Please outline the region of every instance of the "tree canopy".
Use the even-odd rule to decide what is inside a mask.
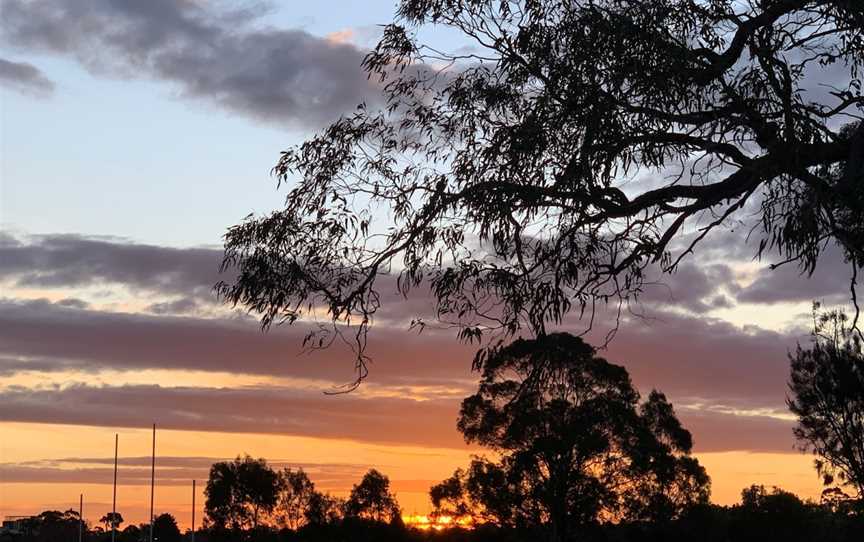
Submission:
[[[277,504],[281,482],[279,475],[270,467],[264,459],[254,459],[248,455],[242,458],[238,456],[234,461],[213,463],[205,490],[205,510],[207,521],[213,526],[219,529],[254,529],[258,527],[260,517],[271,512]]]
[[[169,513],[162,513],[155,517],[153,524],[154,536],[154,540],[161,542],[180,542],[182,538],[176,519]]]
[[[790,397],[787,401],[790,409],[799,419],[794,432],[803,449],[811,451],[817,456],[816,465],[826,486],[844,486],[853,489],[859,499],[864,499],[864,354],[860,335],[853,332],[846,314],[836,311],[818,314],[818,305],[814,310],[814,342],[810,348],[798,348],[791,357]]]
[[[529,0],[401,0],[395,19],[363,64],[370,77],[380,82],[389,105],[381,111],[362,106],[301,145],[284,152],[273,170],[281,183],[291,183],[284,208],[264,216],[252,216],[226,233],[223,269],[237,269],[237,278],[218,287],[225,299],[261,314],[263,326],[325,312],[333,323],[357,323],[356,347],[362,352],[366,330],[380,305],[382,287],[405,293],[427,283],[436,299],[437,319],[459,325],[461,339],[475,340],[493,331],[513,334],[524,327],[539,335],[573,310],[592,312],[598,302],[622,306],[638,298],[646,268],[653,264],[670,273],[712,230],[741,222],[755,229],[757,255],[775,251],[780,263],[798,263],[802,272],[812,273],[827,245],[839,244],[854,277],[864,260],[860,215],[864,208],[864,132],[860,70],[864,53],[864,4],[855,0]],[[417,34],[429,25],[454,29],[468,44],[452,54],[421,43]]]
[[[310,508],[310,503],[317,494],[313,483],[302,468],[295,470],[286,467],[278,474],[281,480],[277,504],[274,510],[278,523],[289,529],[296,531],[308,521],[306,513]]]
[[[344,506],[345,516],[361,518],[377,522],[388,523],[401,521],[401,511],[395,496],[390,490],[390,482],[388,477],[375,469],[370,469],[364,476],[359,484],[355,484]]]
[[[460,516],[479,505],[481,516],[493,517],[497,523],[512,526],[547,524],[553,541],[567,540],[580,528],[608,519],[670,521],[693,505],[709,501],[709,479],[704,469],[690,455],[692,439],[661,392],[653,391],[642,404],[626,370],[597,356],[595,349],[576,336],[556,332],[530,341],[521,339],[493,351],[486,360],[477,393],[463,400],[458,427],[468,441],[488,446],[503,457],[498,463],[475,459],[468,472],[461,471],[432,490],[433,504],[445,502]]]

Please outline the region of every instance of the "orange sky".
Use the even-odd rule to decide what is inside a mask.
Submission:
[[[305,466],[321,489],[344,495],[366,466],[378,468],[390,477],[405,514],[426,513],[429,509],[427,490],[429,485],[447,477],[455,468],[466,465],[469,455],[468,449],[430,448],[379,445],[339,440],[228,433],[201,433],[165,430],[157,432],[157,466],[160,456],[230,458],[240,453],[282,461],[294,466]],[[85,494],[85,519],[94,522],[111,508],[111,454],[113,450],[113,431],[106,428],[36,424],[0,423],[2,438],[0,457],[4,463],[63,458],[105,458],[107,469],[93,476],[91,482],[43,483],[11,483],[4,481],[0,486],[0,515],[26,515],[49,509],[77,508],[79,492]],[[818,498],[821,488],[810,457],[799,453],[768,453],[725,452],[697,454],[712,478],[712,501],[723,504],[738,502],[741,489],[752,483],[781,486],[803,497]],[[165,485],[164,478],[166,467],[158,466],[155,511],[172,513],[184,529],[191,523],[191,475],[185,485]],[[128,484],[128,466],[119,468],[118,509],[127,521],[144,522],[149,509],[149,486]],[[120,429],[120,457],[143,457],[150,453],[150,433],[145,429]],[[203,517],[203,488],[206,481],[206,468],[191,469],[198,481],[197,522]],[[316,467],[323,459],[333,467]],[[171,484],[178,482],[168,474]],[[335,477],[328,470],[338,471]]]

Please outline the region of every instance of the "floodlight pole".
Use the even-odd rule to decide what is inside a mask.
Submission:
[[[116,530],[116,503],[117,481],[118,457],[118,447],[119,435],[115,433],[115,455],[114,468],[113,491],[111,526],[112,528],[111,541],[115,542]]]
[[[79,533],[78,540],[79,542],[83,542],[83,494],[79,494],[79,524],[78,535]]]
[[[156,423],[153,424],[152,443],[151,468],[151,489],[150,512],[150,542],[153,542],[154,538],[154,500],[155,478],[155,450],[156,428]]]
[[[191,542],[194,542],[195,538],[195,510],[196,488],[196,480],[193,479],[192,484],[192,519]]]

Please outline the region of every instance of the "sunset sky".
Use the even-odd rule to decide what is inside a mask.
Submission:
[[[411,317],[431,312],[431,301],[422,295],[401,301],[392,290],[370,336],[370,377],[355,393],[334,396],[322,393],[354,379],[352,354],[341,348],[303,354],[304,324],[262,333],[254,317],[220,304],[214,297],[224,231],[247,215],[279,208],[284,196],[269,174],[280,153],[364,101],[375,106],[378,88],[363,75],[359,63],[393,14],[392,0],[246,3],[197,0],[0,2],[0,478],[0,516],[76,507],[83,492],[86,518],[93,522],[110,510],[114,434],[120,441],[118,508],[128,522],[145,522],[148,513],[150,425],[158,424],[156,512],[172,512],[183,527],[189,524],[192,478],[203,488],[210,464],[246,453],[281,466],[304,467],[318,487],[343,495],[372,466],[390,476],[405,513],[428,512],[427,488],[483,450],[466,446],[455,427],[460,399],[471,393],[478,376],[470,370],[473,348],[459,344],[451,331],[409,332]],[[712,501],[732,504],[749,483],[781,486],[804,497],[817,497],[821,488],[810,457],[796,450],[786,406],[787,352],[807,341],[811,301],[833,306],[848,303],[847,272],[839,255],[829,251],[812,278],[799,277],[795,268],[768,269],[771,259],[753,260],[757,241],[746,242],[747,227],[718,232],[664,284],[649,286],[636,309],[646,317],[626,316],[622,328],[602,356],[627,367],[640,391],[664,390],[695,439],[695,451],[712,478]],[[467,45],[452,31],[429,28],[425,40],[452,51]]]

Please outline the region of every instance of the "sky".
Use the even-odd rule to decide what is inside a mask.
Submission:
[[[408,331],[411,316],[429,312],[432,302],[421,295],[401,302],[392,290],[370,339],[370,377],[356,392],[336,396],[323,393],[354,378],[351,353],[337,348],[308,354],[300,346],[305,324],[263,333],[250,315],[219,304],[213,295],[225,229],[249,215],[278,208],[284,197],[269,173],[280,153],[362,103],[379,104],[376,86],[365,78],[358,64],[394,11],[393,1],[234,3],[205,0],[1,1],[0,6],[0,516],[74,507],[84,493],[85,518],[95,523],[110,508],[114,435],[119,434],[118,510],[130,522],[143,522],[148,515],[150,426],[158,424],[156,512],[172,512],[184,528],[190,524],[192,478],[202,491],[210,464],[247,453],[282,467],[304,467],[318,487],[344,496],[371,466],[389,475],[406,514],[429,510],[427,489],[483,450],[465,445],[455,426],[460,400],[472,392],[478,376],[469,369],[473,348],[458,343],[452,333]],[[830,251],[809,279],[786,267],[770,271],[771,259],[753,260],[755,246],[733,228],[706,239],[697,258],[644,293],[640,308],[649,318],[629,317],[602,356],[627,367],[640,390],[662,389],[694,436],[696,454],[711,476],[714,502],[732,504],[749,483],[776,485],[805,497],[817,497],[821,488],[810,457],[796,449],[785,404],[789,351],[806,342],[811,301],[840,306],[848,301],[847,272],[839,255]],[[452,31],[429,28],[424,39],[452,51],[464,45]]]

